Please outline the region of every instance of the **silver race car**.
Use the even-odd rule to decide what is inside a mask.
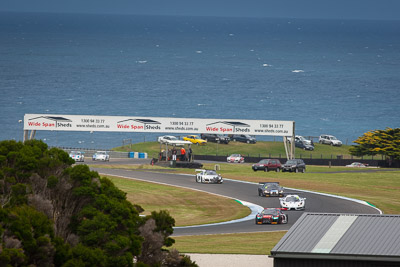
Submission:
[[[197,174],[196,175],[196,182],[201,183],[216,183],[220,184],[223,183],[223,179],[220,174],[217,174],[216,171],[212,170],[198,169],[196,169]]]
[[[293,194],[289,194],[282,198],[280,198],[280,202],[281,208],[283,208],[289,210],[304,210],[305,208],[305,202],[306,198],[303,198],[297,195]]]

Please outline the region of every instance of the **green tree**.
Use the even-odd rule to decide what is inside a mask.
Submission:
[[[378,155],[378,154],[386,156],[392,159],[400,159],[400,128],[394,128],[396,129],[389,128],[384,129],[386,130],[375,130],[365,133],[360,137],[353,142],[359,145],[353,145],[350,149],[350,153],[355,156],[372,155]]]
[[[73,165],[73,161],[66,152],[56,148],[49,149],[44,142],[33,140],[24,143],[12,141],[0,141],[0,266],[118,266],[133,266],[134,258],[139,259],[142,251],[147,251],[138,266],[156,266],[167,265],[169,258],[172,266],[177,262],[182,266],[189,266],[191,260],[177,254],[169,254],[162,250],[162,246],[171,246],[174,240],[169,237],[173,232],[174,220],[166,211],[154,212],[147,218],[141,218],[138,214],[144,210],[138,205],[134,205],[126,200],[126,194],[120,190],[107,178],[101,178],[97,172],[91,171],[87,165]],[[148,222],[151,217],[152,224],[147,225],[146,232],[140,228]]]

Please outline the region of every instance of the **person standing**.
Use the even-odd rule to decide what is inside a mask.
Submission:
[[[176,146],[173,146],[172,153],[172,160],[175,161],[176,161],[177,151],[175,147]]]
[[[181,161],[184,161],[186,156],[186,151],[184,147],[182,147],[181,150]]]
[[[191,145],[189,145],[188,149],[187,153],[188,151],[188,161],[191,162],[192,160],[192,152],[193,154],[192,150]]]

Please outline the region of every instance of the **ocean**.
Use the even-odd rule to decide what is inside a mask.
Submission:
[[[334,135],[345,144],[350,144],[364,133],[371,130],[400,127],[400,21],[324,20],[308,19],[247,18],[64,14],[19,13],[0,13],[0,125],[0,140],[22,140],[24,113],[160,117],[280,120],[295,121],[296,134],[305,136]],[[123,140],[131,139],[133,143],[156,140],[158,134],[142,133],[68,132],[38,131],[35,136],[51,146],[85,148],[110,148],[122,145]],[[273,140],[268,136],[257,136],[257,140]]]

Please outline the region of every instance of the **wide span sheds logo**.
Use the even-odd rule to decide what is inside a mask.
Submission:
[[[250,125],[248,124],[236,121],[219,121],[217,122],[211,123],[206,125],[206,131],[209,132],[214,132],[227,134],[238,133],[245,133],[250,132]]]
[[[41,117],[32,118],[28,120],[28,126],[33,126],[47,128],[71,128],[72,126],[71,120],[63,117],[53,116],[39,116]]]
[[[117,128],[121,129],[138,130],[159,130],[161,129],[160,125],[161,123],[157,121],[150,119],[125,119],[127,120],[118,121],[117,124]]]

